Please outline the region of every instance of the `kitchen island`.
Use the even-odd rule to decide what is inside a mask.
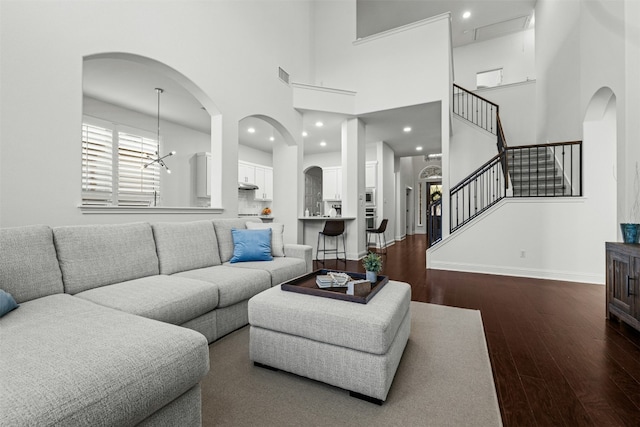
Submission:
[[[334,221],[343,220],[347,222],[355,220],[357,217],[349,216],[338,216],[334,217],[324,216],[302,216],[297,219],[304,222],[303,230],[302,243],[311,246],[313,249],[313,259],[316,260],[316,253],[318,238],[318,233],[323,230],[325,221]],[[327,247],[335,245],[335,239],[331,238],[327,238]],[[345,240],[346,238],[347,228],[345,226]]]

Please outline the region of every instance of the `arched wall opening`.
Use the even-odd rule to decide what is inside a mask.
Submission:
[[[617,144],[617,113],[616,96],[610,88],[602,86],[592,97],[587,107],[583,124],[583,196],[595,202],[590,204],[600,220],[601,242],[617,239],[618,235],[617,216],[618,207]]]
[[[160,169],[160,196],[157,204],[154,196],[152,206],[181,207],[221,207],[221,172],[222,135],[220,111],[212,99],[189,78],[169,65],[148,57],[126,52],[106,52],[84,56],[83,61],[83,120],[88,117],[111,122],[119,129],[133,129],[134,135],[139,130],[142,137],[150,136],[154,141],[160,136],[158,157],[173,151],[175,155],[165,161],[172,174]],[[198,154],[210,153],[208,161],[198,168]],[[122,205],[120,194],[112,199],[115,205]],[[120,180],[120,172],[113,170],[113,181]],[[114,193],[120,193],[119,184],[114,184]],[[156,104],[157,93],[156,88],[162,88]],[[113,167],[122,163],[119,157]],[[156,116],[162,124],[156,126]],[[206,187],[203,193],[197,188]],[[200,180],[201,171],[205,178]],[[114,146],[116,152],[120,149]]]

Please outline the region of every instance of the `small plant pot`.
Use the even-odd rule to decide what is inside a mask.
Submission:
[[[621,223],[620,225],[624,243],[638,244],[640,240],[640,224],[636,223]]]
[[[373,285],[374,284],[377,282],[377,273],[372,271],[366,271],[366,280],[370,281]]]

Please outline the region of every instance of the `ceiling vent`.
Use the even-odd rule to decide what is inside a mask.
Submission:
[[[480,41],[487,40],[511,33],[526,30],[530,20],[530,15],[527,15],[480,27],[474,29],[474,41]]]
[[[290,81],[290,78],[289,73],[288,73],[280,67],[278,69],[278,73],[279,79],[285,83],[285,84],[289,85]]]

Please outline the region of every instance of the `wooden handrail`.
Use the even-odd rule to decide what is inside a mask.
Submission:
[[[578,141],[557,142],[553,143],[536,144],[510,147],[507,149],[512,150],[520,149],[535,148],[540,148],[556,146],[567,145],[575,145],[580,144],[583,142],[578,140]]]
[[[453,82],[453,86],[458,88],[466,92],[471,94],[476,97],[494,106],[498,109],[499,109],[499,105],[483,97],[478,95],[467,89],[454,83]]]
[[[499,158],[501,158],[502,153],[497,154],[481,166],[477,168],[474,172],[471,173],[461,181],[450,189],[450,193],[453,193],[460,189],[458,187],[463,187],[466,183],[471,181]]]

